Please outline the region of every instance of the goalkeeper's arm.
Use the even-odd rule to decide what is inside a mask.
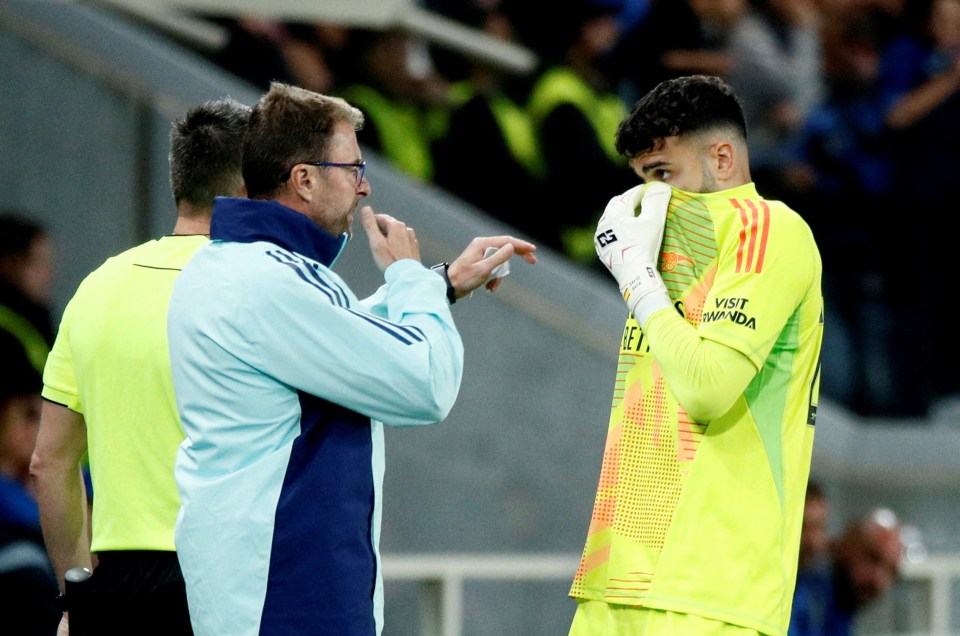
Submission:
[[[724,344],[701,337],[696,328],[675,311],[654,313],[642,327],[652,354],[657,361],[666,382],[677,401],[694,421],[703,423],[710,422],[728,412],[755,376],[758,370],[754,363],[743,353]]]

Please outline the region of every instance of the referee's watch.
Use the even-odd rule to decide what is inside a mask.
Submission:
[[[439,274],[445,282],[447,287],[446,292],[447,299],[450,305],[454,305],[457,299],[455,290],[449,278],[448,272],[449,266],[449,262],[443,262],[430,267],[430,270]]]

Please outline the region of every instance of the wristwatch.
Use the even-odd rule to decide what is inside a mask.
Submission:
[[[449,262],[443,262],[430,267],[430,270],[439,274],[444,280],[447,286],[446,295],[450,305],[454,304],[457,300],[456,296],[456,292],[449,278],[448,272],[449,266]]]

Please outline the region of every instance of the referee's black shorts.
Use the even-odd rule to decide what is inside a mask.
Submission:
[[[108,551],[98,553],[98,564],[89,580],[80,586],[70,600],[70,636],[124,636],[137,635],[192,636],[183,578],[176,554],[168,551]]]

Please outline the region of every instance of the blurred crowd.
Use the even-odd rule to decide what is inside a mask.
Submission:
[[[838,534],[832,535],[829,530],[830,502],[823,484],[812,477],[808,483],[802,524],[797,577],[788,632],[788,636],[850,636],[857,633],[857,623],[864,610],[891,592],[900,579],[902,563],[918,555],[913,549],[922,545],[922,539],[914,526],[902,525],[897,515],[888,507],[874,507],[850,519]]]
[[[52,243],[45,228],[17,210],[2,210],[0,214],[0,594],[5,600],[5,624],[15,625],[23,636],[53,636],[60,616],[54,602],[58,589],[57,579],[47,555],[42,535],[34,485],[29,475],[29,467],[40,423],[42,371],[53,340],[54,326],[49,308],[54,269]]]
[[[949,369],[959,351],[952,334],[943,281],[957,230],[949,187],[960,171],[960,0],[566,0],[544,8],[521,0],[423,0],[424,7],[494,37],[532,49],[540,61],[534,73],[520,73],[398,30],[370,31],[331,24],[278,23],[255,18],[221,21],[231,34],[227,45],[212,55],[218,63],[262,88],[274,79],[345,97],[364,111],[368,120],[359,140],[412,177],[445,189],[585,267],[596,268],[591,233],[608,199],[637,181],[612,145],[617,125],[635,101],[664,78],[699,73],[723,76],[742,98],[749,128],[752,173],[761,192],[789,203],[810,222],[823,254],[830,340],[824,352],[823,393],[863,415],[925,416],[933,400],[960,392],[960,377]]]

